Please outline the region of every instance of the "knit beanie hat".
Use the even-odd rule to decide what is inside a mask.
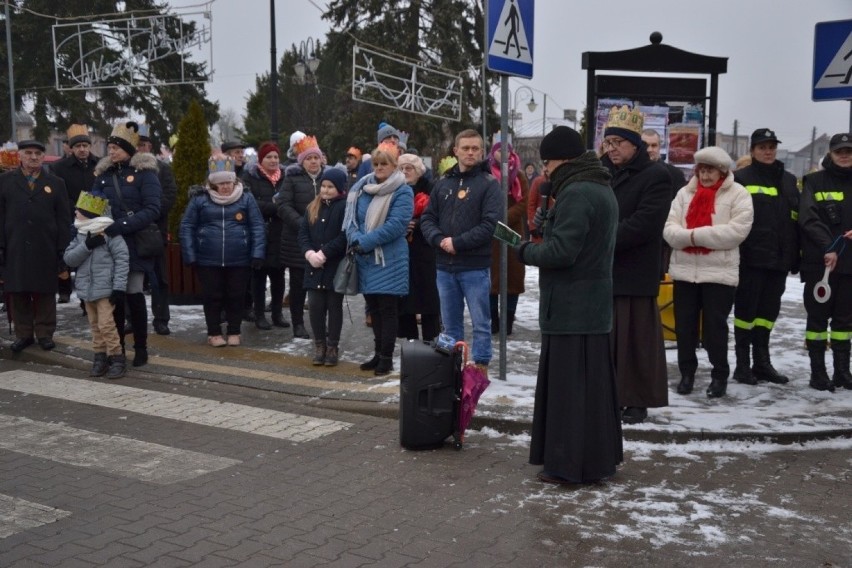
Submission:
[[[280,149],[277,144],[271,141],[263,143],[258,151],[258,163],[262,162],[268,153],[276,152],[281,159],[281,153]]]
[[[413,166],[418,176],[423,176],[426,170],[426,167],[421,158],[413,154],[406,153],[399,156],[397,164],[400,168],[405,165]]]
[[[88,133],[88,129],[86,125],[78,124],[71,124],[66,133],[68,141],[68,146],[72,148],[79,143],[86,143],[91,144],[91,139]]]
[[[574,159],[585,153],[586,149],[581,136],[577,131],[567,126],[557,126],[544,137],[540,145],[540,158],[543,160],[551,160]]]
[[[618,136],[628,141],[638,148],[642,145],[641,134],[644,124],[644,118],[641,112],[635,109],[631,110],[625,104],[621,108],[615,107],[611,108],[605,130],[604,131],[604,136]]]
[[[290,135],[289,142],[289,148],[291,149],[301,140],[306,137],[306,134],[302,132],[297,130]]]
[[[311,156],[317,156],[322,158],[322,152],[318,145],[316,137],[312,136],[306,136],[293,146],[293,150],[296,155],[298,164],[301,166],[306,159]]]
[[[223,155],[217,155],[211,157],[208,162],[208,182],[212,184],[217,184],[236,181],[236,175],[234,169],[234,163],[230,158]]]
[[[377,135],[377,144],[379,144],[386,139],[392,136],[400,137],[399,131],[394,127],[389,124],[383,122],[379,124]]]
[[[86,217],[92,219],[104,215],[109,208],[109,202],[104,193],[99,190],[93,190],[90,192],[82,191],[79,196],[75,206],[78,211]]]
[[[136,147],[139,141],[139,136],[138,132],[139,128],[137,123],[129,120],[128,122],[120,123],[115,126],[107,140],[108,144],[114,144],[120,147],[128,154],[132,157],[136,152]]]
[[[731,169],[732,159],[725,150],[717,146],[710,146],[698,150],[694,155],[694,159],[696,166],[700,164],[709,165],[718,169],[723,172],[727,173]]]
[[[344,194],[347,190],[347,176],[344,171],[336,167],[328,167],[323,170],[320,182],[327,180],[334,184],[340,194]]]

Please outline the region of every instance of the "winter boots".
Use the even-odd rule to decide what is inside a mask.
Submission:
[[[747,330],[735,328],[734,332],[735,338],[735,348],[736,364],[733,375],[733,379],[740,383],[750,385],[757,385],[758,381],[752,372],[750,363],[751,343],[751,330]]]
[[[316,366],[324,365],[326,356],[327,348],[326,342],[323,340],[315,340],[315,350],[313,359],[312,364]]]
[[[113,355],[108,358],[109,367],[106,373],[106,379],[118,379],[124,376],[126,372],[126,357],[122,353],[117,355]]]
[[[145,365],[148,361],[147,342],[148,331],[147,330],[147,308],[144,294],[140,293],[134,293],[126,296],[129,314],[133,326],[134,344],[134,353],[133,366],[137,367]]]
[[[714,372],[711,372],[711,382],[706,391],[707,396],[710,398],[718,398],[723,397],[726,393],[727,381],[727,377],[713,376]]]
[[[693,391],[694,381],[694,373],[683,373],[681,380],[677,387],[677,393],[683,395],[689,394]]]
[[[360,370],[365,371],[375,370],[378,366],[380,361],[380,356],[378,351],[374,353],[373,357],[369,360],[363,363],[359,366]]]
[[[834,366],[833,379],[833,383],[836,388],[841,388],[852,389],[852,374],[850,374],[850,341],[835,341],[832,341],[832,349]]]
[[[109,366],[107,354],[104,352],[102,353],[95,353],[92,367],[89,376],[94,377],[102,377],[107,373]]]
[[[336,366],[338,363],[339,355],[339,351],[337,342],[328,341],[326,348],[324,363],[325,366]]]
[[[754,365],[751,370],[756,380],[762,380],[777,384],[785,384],[789,382],[788,378],[778,373],[771,364],[769,350],[769,340],[770,330],[763,327],[756,327],[752,332],[752,341],[753,347]],[[739,365],[739,356],[738,358],[738,367]]]
[[[374,373],[377,376],[387,375],[393,371],[393,366],[392,357],[380,356],[379,361],[375,368]]]
[[[809,386],[817,390],[833,392],[835,390],[835,386],[829,378],[825,366],[825,361],[826,341],[808,340],[807,345],[811,369],[811,376]],[[848,357],[847,359],[847,371],[848,369]]]

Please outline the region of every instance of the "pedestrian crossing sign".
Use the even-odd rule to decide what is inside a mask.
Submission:
[[[533,78],[533,42],[534,0],[488,0],[487,66],[489,70],[503,74],[527,78]]]
[[[812,100],[816,101],[831,100],[852,100],[852,20],[819,22],[815,27]]]

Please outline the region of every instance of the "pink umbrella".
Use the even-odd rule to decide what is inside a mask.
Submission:
[[[456,348],[461,349],[463,353],[463,365],[462,376],[461,397],[459,413],[459,440],[463,443],[464,433],[472,419],[479,399],[482,394],[490,384],[490,382],[485,373],[473,363],[468,360],[468,345],[462,341],[456,342]]]

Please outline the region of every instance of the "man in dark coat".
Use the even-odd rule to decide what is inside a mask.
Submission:
[[[163,254],[155,258],[153,274],[149,276],[151,291],[151,309],[153,318],[152,325],[156,333],[160,335],[170,335],[168,324],[170,319],[168,274],[166,267],[166,257],[165,249]],[[163,243],[168,245],[168,221],[171,210],[176,201],[177,193],[177,187],[172,169],[169,164],[162,160],[157,159],[156,163],[162,192],[161,197],[160,215],[156,222],[163,237]],[[139,127],[139,141],[137,145],[137,152],[152,154],[153,147],[149,132],[149,126],[142,123]]]
[[[759,128],[751,136],[751,165],[735,171],[735,181],[744,186],[751,196],[754,208],[754,221],[749,235],[740,247],[739,283],[736,290],[734,309],[734,328],[736,363],[733,378],[740,383],[756,385],[760,379],[778,384],[787,384],[788,378],[778,373],[770,363],[769,336],[779,314],[788,272],[798,272],[800,262],[798,218],[799,197],[796,176],[784,170],[784,163],[776,159],[777,147],[780,142],[773,131],[767,128]],[[753,350],[754,367],[750,369],[750,349]]]
[[[94,170],[100,157],[91,154],[91,139],[88,133],[88,127],[81,124],[72,124],[67,131],[67,144],[70,150],[68,155],[49,166],[50,172],[64,180],[67,191],[72,220],[74,207],[81,192],[91,190],[95,177]],[[72,290],[72,281],[69,277],[59,279],[58,283],[59,303],[65,303],[69,301]]]
[[[45,146],[38,141],[28,140],[19,143],[20,167],[0,176],[0,264],[3,268],[3,279],[17,339],[10,345],[13,352],[19,352],[37,341],[44,350],[55,348],[53,337],[56,327],[56,307],[57,277],[65,247],[69,243],[71,218],[67,191],[63,180],[43,170]]]
[[[618,464],[623,461],[622,437],[610,340],[613,311],[612,269],[618,219],[618,206],[608,183],[611,175],[592,151],[586,152],[579,133],[567,126],[559,126],[545,136],[539,149],[548,178],[552,180],[555,205],[544,214],[536,214],[542,218],[543,239],[541,243],[523,243],[517,253],[522,263],[539,267],[540,303],[539,320],[542,336],[542,348],[537,381],[529,463],[545,466],[538,479],[551,483],[589,483],[614,475]]]
[[[612,337],[616,370],[619,402],[624,409],[622,420],[626,423],[641,423],[647,416],[647,408],[668,406],[667,368],[660,316],[656,301],[659,291],[663,228],[671,205],[671,178],[663,165],[650,159],[645,144],[641,139],[644,119],[640,112],[623,107],[611,109],[604,135],[603,149],[607,152],[601,161],[614,175],[611,184],[619,206],[619,215],[613,271],[614,315]]]

